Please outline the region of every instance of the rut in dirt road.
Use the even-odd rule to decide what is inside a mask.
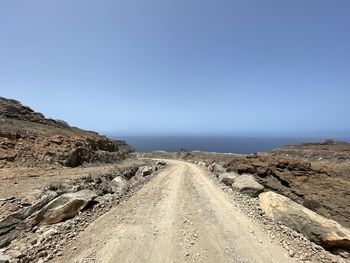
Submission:
[[[167,160],[168,167],[127,201],[113,209],[90,225],[77,239],[74,249],[68,250],[63,258],[58,259],[62,262],[163,262],[278,262],[297,262],[293,258],[289,258],[282,247],[270,242],[268,235],[246,216],[240,213],[226,197],[224,192],[216,187],[205,171],[195,165],[179,161]]]

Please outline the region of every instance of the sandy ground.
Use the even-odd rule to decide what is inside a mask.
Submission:
[[[280,263],[287,262],[296,262],[296,260],[288,257],[286,251],[280,246],[272,241],[251,219],[239,212],[229,200],[224,192],[216,187],[206,171],[192,164],[180,161],[166,160],[169,166],[139,191],[124,203],[114,208],[94,222],[78,236],[75,242],[66,248],[63,256],[55,259],[54,262],[162,262],[259,262],[263,263],[272,262]]]

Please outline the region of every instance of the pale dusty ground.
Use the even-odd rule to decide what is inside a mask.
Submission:
[[[81,167],[73,168],[63,167],[41,168],[33,168],[21,167],[4,169],[0,169],[0,200],[14,196],[18,198],[25,198],[31,200],[35,200],[41,192],[43,187],[53,182],[58,182],[63,183],[71,181],[73,179],[79,178],[91,174],[104,174],[112,171],[117,168],[121,168],[136,163],[135,159],[126,159],[117,164],[105,164],[95,165],[88,167]]]
[[[239,212],[229,200],[224,192],[216,187],[206,171],[192,164],[180,161],[166,160],[168,164],[167,168],[124,203],[114,208],[91,224],[88,228],[77,237],[76,241],[65,250],[63,257],[56,258],[53,262],[150,262],[154,263],[161,262],[258,262],[264,263],[273,262],[279,263],[288,262],[297,262],[293,258],[289,258],[285,250],[277,244],[272,242],[266,233],[260,230],[259,226],[246,216]]]

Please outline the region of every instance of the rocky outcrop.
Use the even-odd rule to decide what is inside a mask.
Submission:
[[[269,154],[261,154],[259,155],[254,155],[231,161],[227,166],[227,170],[241,174],[246,173],[253,174],[256,180],[267,189],[271,190],[283,195],[325,217],[336,221],[347,227],[350,227],[350,206],[346,204],[350,203],[349,188],[350,190],[350,181],[333,173],[326,171],[322,168],[316,168],[312,163],[301,160],[292,159],[273,156]]]
[[[338,223],[332,220],[326,218],[294,202],[286,197],[270,191],[270,192],[261,193],[259,196],[259,203],[260,207],[265,213],[269,217],[274,220],[283,222],[284,224],[306,236],[312,241],[328,249],[339,248],[344,248],[350,250],[350,230],[343,227]]]
[[[34,122],[58,127],[62,127],[66,128],[70,126],[69,125],[63,121],[59,120],[48,119],[41,113],[33,111],[32,109],[26,106],[24,106],[18,101],[11,99],[7,99],[3,97],[0,97],[0,116],[7,118],[26,121],[30,122]]]
[[[252,197],[256,197],[263,191],[264,187],[256,181],[254,177],[251,175],[244,174],[237,177],[232,185],[232,189]]]
[[[127,180],[120,176],[117,176],[112,180],[110,184],[111,190],[114,193],[124,193],[128,188],[128,184]]]
[[[17,212],[10,215],[6,218],[0,222],[0,248],[7,245],[13,240],[18,237],[18,236],[24,229],[28,228],[28,224],[24,220],[39,210],[51,201],[57,196],[57,193],[52,191],[47,191],[46,193],[38,202],[31,206],[25,208]]]
[[[94,132],[86,131],[73,127],[62,121],[45,118],[43,114],[35,112],[28,107],[22,105],[17,101],[7,99],[0,97],[0,167],[10,167],[16,165],[34,166],[51,165],[61,165],[71,167],[76,167],[88,162],[115,162],[123,159],[130,153],[135,150],[123,141],[113,140]]]
[[[74,193],[67,193],[60,196],[55,199],[45,206],[33,217],[34,225],[41,223],[46,224],[52,224],[60,222],[64,220],[72,218],[81,210],[91,201],[97,196],[93,191],[85,189]]]
[[[235,180],[239,175],[235,173],[231,172],[229,173],[225,173],[221,174],[218,176],[219,182],[223,183],[229,186],[231,186],[234,182]]]

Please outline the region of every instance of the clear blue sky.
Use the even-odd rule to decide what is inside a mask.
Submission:
[[[73,125],[88,129],[102,131],[113,131],[119,134],[175,134],[179,133],[204,134],[289,134],[346,132],[350,130],[350,0],[239,0],[210,1],[202,0],[178,0],[174,1],[154,0],[92,1],[88,0],[30,1],[11,0],[0,2],[0,95],[17,99],[50,117],[66,120]]]

